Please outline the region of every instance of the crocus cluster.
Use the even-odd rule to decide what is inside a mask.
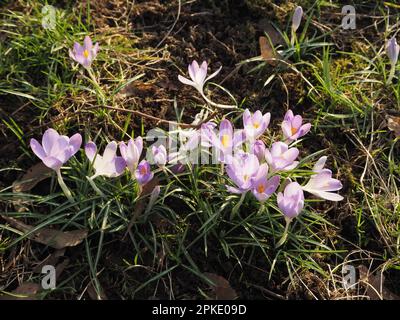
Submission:
[[[119,143],[112,141],[107,144],[102,155],[98,154],[98,149],[96,145],[93,141],[89,141],[84,147],[85,153],[91,164],[94,170],[94,174],[88,178],[95,190],[103,195],[97,187],[93,183],[93,179],[99,176],[104,176],[110,178],[119,176],[127,169],[137,181],[140,187],[152,180],[154,174],[151,170],[149,162],[143,159],[139,162],[143,147],[143,141],[140,136],[135,139],[130,139],[126,145],[123,141]],[[57,174],[59,183],[62,189],[68,198],[73,201],[72,195],[63,180],[61,174],[61,168],[71,157],[75,155],[80,148],[82,143],[82,138],[79,133],[75,134],[71,138],[58,134],[56,130],[50,128],[46,130],[42,138],[41,145],[35,138],[31,139],[30,144],[32,150],[42,161],[46,166],[54,170]],[[164,147],[154,148],[154,156],[157,160],[156,163],[160,165],[165,164],[161,154]],[[121,156],[116,155],[119,146]]]
[[[242,116],[243,128],[236,130],[231,122],[225,118],[218,125],[211,121],[201,123],[200,128],[185,131],[187,141],[181,148],[184,152],[213,147],[221,167],[221,172],[227,174],[227,182],[226,188],[228,192],[241,195],[240,205],[247,193],[251,193],[259,202],[264,203],[276,193],[277,205],[284,216],[287,223],[285,235],[290,222],[302,212],[305,204],[304,191],[325,200],[339,201],[344,198],[334,192],[342,188],[341,182],[333,177],[330,169],[325,168],[327,157],[323,156],[316,162],[307,181],[302,184],[291,174],[299,165],[300,150],[296,147],[300,138],[304,137],[311,129],[311,123],[305,123],[300,115],[295,115],[291,109],[287,111],[281,124],[282,133],[277,141],[273,141],[267,146],[264,141],[270,141],[266,135],[272,115],[258,110],[253,113],[246,109]],[[171,171],[175,173],[183,172],[186,164],[193,165],[178,152],[168,154],[165,145],[153,145],[149,148],[151,159],[143,159],[143,140],[140,136],[126,142],[109,141],[101,155],[94,141],[87,142],[84,148],[85,153],[90,162],[93,175],[86,177],[98,194],[103,195],[94,182],[95,178],[101,176],[112,178],[119,177],[126,169],[137,182],[140,188],[152,179],[156,171],[152,171],[150,163],[158,166],[158,170],[168,174],[167,165],[173,163]],[[56,172],[60,186],[70,201],[74,201],[71,193],[63,181],[60,168],[79,151],[83,138],[77,133],[71,137],[60,135],[53,129],[48,129],[43,135],[41,144],[33,138],[30,143],[32,150],[43,162],[48,167]],[[194,87],[210,105],[221,107],[233,107],[216,104],[209,100],[203,91],[205,83],[217,75],[221,68],[207,77],[207,62],[200,64],[193,60],[188,69],[190,79],[179,76],[180,82]],[[87,35],[82,46],[76,42],[70,53],[70,57],[90,71],[91,64],[97,54],[99,48],[98,44],[93,45],[92,40]],[[392,64],[396,64],[400,48],[394,38],[388,44],[387,51]],[[303,13],[302,7],[297,7],[293,17],[292,31],[295,33],[300,24]],[[159,188],[155,188],[153,197],[159,193]]]
[[[213,126],[205,123],[202,128],[203,135],[219,152],[219,160],[225,164],[226,173],[234,185],[227,185],[227,191],[236,194],[245,194],[250,191],[260,203],[266,201],[278,188],[283,189],[277,196],[278,206],[287,219],[291,220],[303,211],[304,203],[304,191],[326,200],[339,201],[344,197],[332,192],[342,189],[342,185],[339,180],[332,178],[332,171],[324,168],[327,157],[323,155],[317,162],[307,183],[303,187],[297,182],[286,179],[285,185],[280,188],[281,174],[285,172],[285,177],[298,166],[299,149],[292,144],[308,133],[311,127],[311,123],[304,123],[301,115],[294,115],[293,110],[288,110],[281,125],[282,129],[282,140],[273,142],[268,148],[262,139],[268,127],[270,120],[270,113],[263,114],[258,110],[252,114],[248,109],[243,114],[243,128],[235,131],[231,122],[226,119],[222,120],[217,132],[213,131]]]

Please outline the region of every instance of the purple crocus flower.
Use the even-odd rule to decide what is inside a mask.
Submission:
[[[245,139],[245,135],[243,130],[238,130],[234,132],[233,127],[230,121],[226,119],[223,119],[220,124],[218,136],[216,135],[214,131],[205,129],[205,136],[210,142],[219,152],[219,161],[226,163],[228,158],[231,158],[233,151],[239,147],[243,143]]]
[[[264,161],[265,157],[265,153],[266,147],[263,141],[261,140],[257,140],[251,144],[250,147],[250,153],[251,153],[257,156],[257,157],[260,162]]]
[[[74,202],[71,192],[68,188],[63,180],[61,173],[61,166],[65,163],[78,151],[82,143],[82,139],[81,135],[77,133],[70,138],[66,136],[59,135],[56,130],[50,128],[45,131],[42,138],[42,145],[35,138],[31,139],[30,144],[32,150],[42,161],[46,166],[56,171],[58,182],[64,193],[70,202]]]
[[[273,172],[280,171],[286,171],[294,169],[299,162],[294,160],[298,157],[299,151],[296,147],[290,148],[289,149],[288,145],[282,142],[276,142],[272,144],[271,150],[265,150],[265,158],[267,162],[270,166]]]
[[[311,123],[302,124],[303,120],[301,116],[299,115],[294,116],[293,112],[289,109],[286,114],[282,123],[282,128],[285,139],[290,142],[295,140],[303,136],[308,133],[311,127]]]
[[[168,158],[166,148],[162,145],[158,146],[152,146],[152,152],[154,163],[161,167],[165,166],[165,165],[167,162]]]
[[[284,215],[286,219],[290,221],[294,218],[299,215],[302,210],[304,206],[304,194],[302,189],[300,185],[296,182],[290,182],[285,188],[283,194],[281,191],[277,196],[277,200],[278,206]]]
[[[94,46],[91,39],[89,36],[85,36],[84,40],[83,45],[81,45],[77,42],[74,43],[74,46],[72,50],[70,48],[69,53],[70,57],[74,60],[79,63],[86,68],[89,68],[92,62],[95,58],[97,55],[99,49],[99,45],[97,42]]]
[[[205,83],[209,80],[216,76],[220,71],[222,67],[222,66],[215,72],[208,77],[207,76],[207,68],[208,66],[206,61],[202,61],[201,67],[195,59],[188,67],[189,77],[190,75],[191,80],[188,79],[180,75],[178,75],[178,77],[179,81],[185,84],[192,86],[198,90],[200,94],[204,95],[203,88]]]
[[[262,114],[260,110],[258,110],[253,114],[252,115],[248,109],[246,109],[243,114],[243,121],[244,129],[246,137],[247,138],[251,140],[256,139],[262,135],[265,131],[267,128],[269,124],[271,115],[269,112],[263,115]]]
[[[292,32],[296,32],[300,25],[303,14],[303,10],[301,6],[297,6],[295,9],[292,20]]]
[[[215,129],[217,125],[213,122],[202,123],[200,130],[192,130],[187,133],[188,137],[188,139],[186,143],[182,146],[184,150],[193,150],[201,146],[206,147],[210,147],[211,136],[210,132],[211,132]]]
[[[66,136],[59,135],[56,130],[50,128],[45,131],[42,138],[42,145],[35,139],[31,139],[30,144],[32,150],[43,162],[46,166],[56,171],[59,171],[62,165],[68,161],[79,149],[82,143],[82,138],[79,133],[75,134],[70,138]]]
[[[141,185],[142,186],[149,182],[149,181],[153,179],[154,174],[151,171],[150,165],[146,160],[142,160],[138,165],[135,171],[135,176],[140,186]]]
[[[386,48],[386,52],[392,65],[394,65],[397,63],[400,50],[400,46],[398,45],[395,37],[392,37],[388,42]]]
[[[332,201],[340,201],[344,199],[341,195],[331,192],[333,191],[337,191],[342,188],[342,184],[339,180],[332,178],[332,174],[331,170],[323,168],[326,161],[326,157],[321,157],[315,165],[313,171],[317,173],[311,176],[310,180],[308,182],[302,189],[320,198]]]
[[[236,184],[237,188],[233,187],[227,186],[228,192],[239,194],[244,193],[251,189],[252,185],[252,180],[258,172],[259,168],[259,162],[256,156],[252,154],[242,152],[237,154],[231,159],[226,167],[226,171],[231,180]]]
[[[267,180],[268,170],[268,164],[261,164],[257,173],[252,180],[252,187],[251,187],[253,195],[261,202],[265,201],[275,192],[279,185],[280,180],[280,176],[275,176]]]
[[[116,155],[117,150],[118,146],[115,141],[110,142],[106,147],[102,156],[97,153],[97,147],[94,142],[90,141],[85,146],[85,152],[88,159],[92,162],[95,173],[90,179],[93,180],[96,176],[116,177],[122,174],[126,166],[125,160],[121,157]]]
[[[139,159],[143,149],[143,140],[140,136],[135,139],[131,139],[129,140],[127,146],[124,142],[120,142],[119,146],[122,158],[124,159],[127,165],[127,167],[132,174],[134,173],[139,161]]]

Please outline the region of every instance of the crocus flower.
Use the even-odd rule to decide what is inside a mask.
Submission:
[[[142,160],[137,167],[135,171],[135,176],[140,186],[144,185],[149,182],[153,178],[154,174],[151,172],[150,165],[146,160]]]
[[[143,140],[140,136],[135,139],[131,139],[129,140],[127,146],[124,142],[120,142],[119,146],[122,158],[124,159],[130,172],[133,174],[138,164],[140,156],[142,152],[143,148]]]
[[[268,164],[261,164],[257,173],[252,180],[252,187],[251,187],[253,195],[261,202],[263,202],[269,198],[276,190],[279,186],[280,178],[279,176],[275,176],[267,180],[268,168]]]
[[[237,154],[234,156],[226,167],[226,171],[231,180],[236,184],[237,188],[233,187],[227,186],[228,192],[239,194],[247,192],[252,186],[252,180],[258,172],[259,168],[259,162],[256,156],[248,153],[243,152]]]
[[[93,180],[96,176],[116,177],[123,173],[124,169],[126,168],[126,164],[125,160],[121,157],[116,155],[117,150],[118,146],[115,141],[110,142],[106,147],[102,156],[97,153],[97,147],[94,142],[90,141],[85,146],[85,151],[86,155],[91,162],[93,162],[93,167],[96,173],[89,179]]]
[[[162,145],[158,146],[152,146],[152,152],[154,163],[161,167],[165,166],[165,163],[166,165],[168,159],[167,154],[166,148]]]
[[[265,153],[266,147],[263,141],[261,140],[257,140],[251,144],[250,147],[250,153],[251,153],[257,156],[257,157],[260,162],[264,161],[265,157]]]
[[[388,42],[386,49],[387,54],[391,63],[391,67],[389,75],[387,80],[387,84],[390,84],[395,74],[395,70],[400,50],[400,46],[398,45],[396,40],[393,36]]]
[[[84,39],[83,45],[81,45],[77,42],[74,43],[74,46],[72,50],[70,48],[69,53],[70,57],[74,60],[79,63],[86,68],[89,68],[92,62],[95,58],[98,52],[99,48],[99,44],[97,42],[94,46],[91,39],[88,35]]]
[[[182,146],[184,150],[193,150],[201,146],[208,147],[210,147],[210,131],[212,132],[216,127],[217,125],[213,122],[207,122],[202,124],[199,130],[192,130],[187,132],[186,134],[188,137],[187,142]]]
[[[301,6],[297,6],[295,9],[292,20],[292,32],[296,32],[300,25],[303,14],[303,10]]]
[[[288,145],[282,142],[276,142],[272,144],[271,150],[265,150],[265,158],[267,162],[271,168],[273,172],[280,171],[286,171],[294,169],[297,165],[299,161],[295,161],[299,153],[298,149],[294,147],[289,149]]]
[[[285,115],[284,119],[281,126],[282,126],[283,133],[285,138],[290,142],[295,140],[303,136],[308,133],[311,127],[311,123],[302,124],[303,120],[301,116],[297,115],[295,116],[291,110],[288,110]]]
[[[205,129],[204,134],[205,138],[209,140],[211,144],[219,151],[219,161],[226,163],[228,158],[232,155],[233,151],[239,147],[243,143],[245,139],[245,135],[243,130],[238,130],[234,132],[233,127],[230,121],[225,119],[220,122],[218,137],[215,132],[209,129]]]
[[[337,191],[342,188],[342,184],[339,180],[332,178],[332,174],[331,170],[323,168],[327,157],[321,157],[316,164],[312,170],[317,173],[311,176],[310,180],[308,182],[302,189],[320,198],[332,201],[340,201],[344,199],[341,195],[331,192],[333,191]]]
[[[265,131],[267,128],[269,124],[271,115],[269,112],[264,115],[263,116],[261,112],[262,111],[258,110],[253,114],[252,115],[248,109],[246,109],[243,114],[243,119],[244,129],[246,137],[247,138],[251,140],[256,139],[262,135]]]
[[[386,47],[386,51],[390,61],[392,65],[395,65],[397,63],[400,50],[400,46],[398,45],[395,37],[392,37],[388,42]]]
[[[72,194],[64,182],[61,173],[61,166],[65,163],[78,151],[82,143],[82,139],[81,135],[77,133],[70,138],[66,136],[59,135],[56,130],[50,128],[45,131],[42,138],[42,145],[35,139],[31,139],[30,144],[32,150],[42,161],[46,166],[56,171],[59,184],[69,201],[73,202]]]
[[[68,161],[79,149],[82,143],[82,136],[78,133],[74,135],[70,138],[66,136],[59,135],[56,130],[50,128],[46,130],[42,138],[42,145],[35,139],[31,139],[30,144],[32,150],[43,162],[46,166],[56,171],[59,171],[62,165]]]
[[[208,77],[206,77],[207,75],[207,68],[208,66],[206,61],[202,61],[201,67],[195,59],[188,67],[189,77],[190,75],[191,80],[188,79],[180,75],[178,75],[178,79],[183,83],[192,86],[198,90],[200,94],[204,95],[203,90],[204,84],[209,80],[216,76],[220,71],[222,67],[222,66],[215,72]]]
[[[300,185],[296,182],[292,182],[287,185],[283,192],[278,193],[277,200],[278,206],[284,215],[288,220],[291,220],[300,214],[304,206],[304,195],[303,190]]]

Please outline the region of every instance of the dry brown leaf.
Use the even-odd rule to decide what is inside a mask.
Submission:
[[[108,298],[106,294],[105,294],[103,289],[101,287],[99,295],[98,293],[97,293],[93,284],[93,282],[90,282],[87,288],[87,292],[89,296],[92,300],[108,300]]]
[[[268,19],[263,19],[258,22],[258,27],[266,34],[267,34],[273,46],[275,47],[279,45],[285,45],[285,41],[280,32],[270,23]]]
[[[363,265],[358,266],[359,274],[361,282],[365,285],[366,289],[366,293],[370,298],[372,300],[400,300],[400,297],[396,295],[386,288],[384,284],[385,278],[382,272],[376,275],[369,272],[368,268]]]
[[[36,295],[40,290],[41,289],[40,285],[36,283],[24,282],[18,287],[10,294],[6,294],[0,297],[0,300],[36,300]]]
[[[204,273],[205,276],[211,281],[215,284],[212,288],[214,292],[216,301],[217,300],[233,300],[237,298],[238,296],[236,292],[230,285],[228,281],[223,277],[216,274],[210,273]]]
[[[259,43],[260,47],[261,55],[264,60],[270,64],[275,66],[278,63],[277,58],[279,61],[283,59],[281,55],[271,46],[270,41],[267,37],[261,36],[259,39]]]
[[[33,188],[41,181],[50,177],[53,170],[46,166],[41,162],[31,167],[21,179],[13,183],[13,192],[17,193],[30,191]]]
[[[56,249],[62,249],[62,248],[75,246],[79,244],[86,238],[88,234],[88,230],[85,229],[69,231],[62,231],[48,228],[44,228],[29,234],[28,238],[39,243],[41,243]],[[0,216],[15,228],[25,233],[32,231],[34,227],[23,223],[15,218],[5,216],[4,214]]]
[[[388,114],[387,119],[387,125],[389,129],[389,130],[393,131],[395,135],[397,138],[400,137],[400,117],[398,116],[389,116]]]

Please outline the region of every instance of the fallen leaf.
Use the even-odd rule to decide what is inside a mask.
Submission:
[[[62,248],[75,246],[79,244],[87,237],[88,233],[87,229],[76,230],[70,231],[62,231],[54,229],[43,228],[41,229],[29,234],[28,238],[39,243],[49,246],[56,249],[62,249]],[[4,214],[0,216],[5,220],[11,225],[17,229],[25,233],[31,232],[34,228],[34,227],[23,223],[15,218],[5,216]]]
[[[204,274],[210,281],[214,283],[214,286],[212,286],[212,290],[214,291],[216,301],[217,300],[233,300],[237,298],[238,296],[236,292],[230,285],[228,281],[223,277],[216,274],[210,273],[204,273]]]
[[[398,296],[390,291],[390,290],[386,288],[384,284],[385,278],[382,272],[376,275],[377,274],[370,273],[367,267],[363,265],[358,266],[360,279],[366,288],[366,295],[370,297],[371,300],[400,300],[400,296]]]
[[[14,182],[12,186],[14,193],[24,193],[29,191],[35,187],[38,183],[50,177],[52,173],[52,170],[46,166],[42,162],[33,166],[23,175],[21,179]],[[25,198],[26,197],[22,196],[15,196],[12,202],[16,211],[21,212],[28,211],[28,208],[24,205],[28,203]]]
[[[40,291],[41,287],[39,284],[35,283],[28,282],[24,282],[11,293],[0,296],[0,300],[36,300],[36,294]]]
[[[90,282],[87,288],[87,292],[89,296],[92,300],[108,300],[108,298],[104,292],[104,291],[101,287],[99,295],[98,293],[97,293],[93,284],[93,282]]]
[[[49,178],[51,176],[52,170],[46,166],[41,162],[31,167],[26,173],[25,173],[21,179],[13,183],[13,192],[18,193],[30,191],[32,189],[40,182],[45,179]]]
[[[261,55],[264,60],[270,64],[275,66],[279,62],[276,60],[281,60],[283,59],[281,55],[277,52],[276,51],[273,46],[272,47],[270,41],[267,37],[261,36],[259,39],[259,43],[260,47]]]
[[[389,130],[393,131],[395,135],[397,138],[400,137],[400,117],[396,116],[389,116],[388,114],[387,119],[387,125],[389,129]]]
[[[276,47],[280,45],[285,45],[285,41],[281,34],[269,21],[270,20],[263,18],[265,19],[261,19],[258,23],[258,27],[266,34],[267,34],[273,46]]]

